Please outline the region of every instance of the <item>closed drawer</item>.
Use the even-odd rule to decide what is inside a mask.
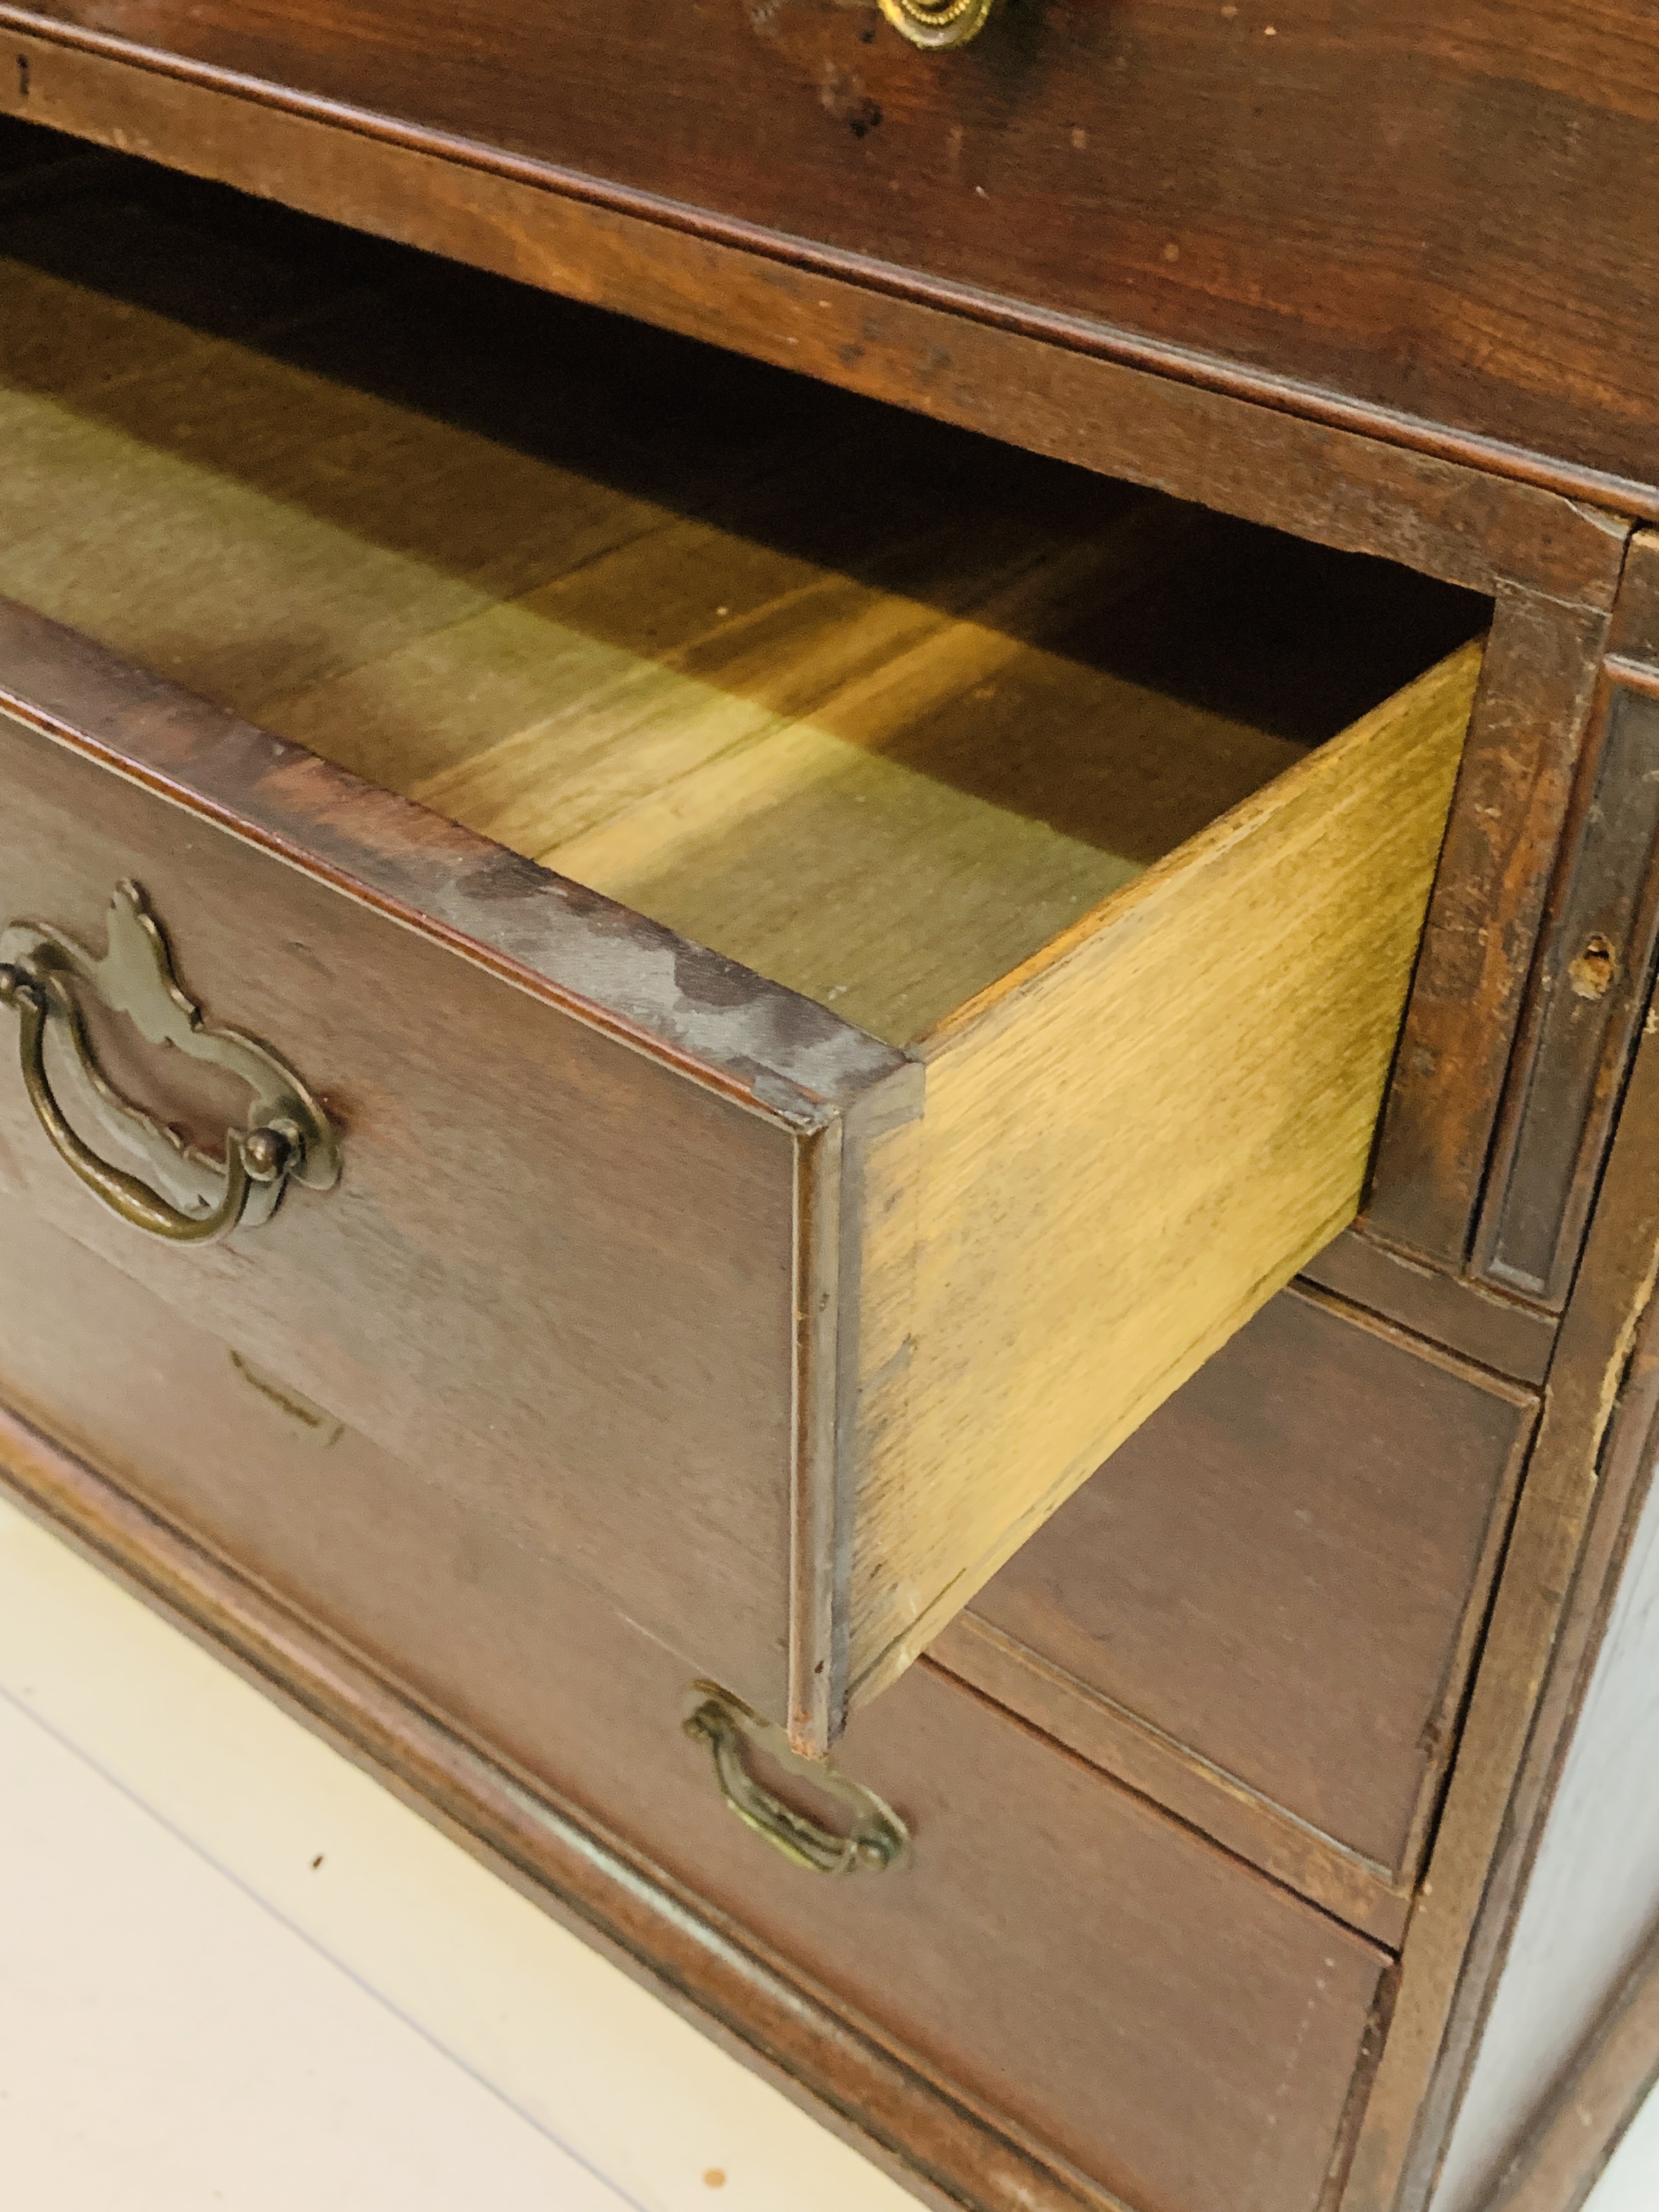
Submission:
[[[682,1733],[690,1696],[684,1667],[580,1585],[533,1559],[477,1502],[417,1478],[361,1437],[324,1431],[282,1385],[175,1314],[72,1242],[15,1213],[0,1190],[14,1270],[0,1286],[0,1393],[99,1460],[128,1487],[234,1560],[520,1771],[550,1786],[695,1904],[713,1911],[973,2108],[1139,2212],[1313,2212],[1340,2142],[1388,1955],[927,1665],[854,1722],[836,1765],[898,1810],[912,1833],[908,1865],[830,1880],[786,1863],[722,1806],[706,1747]],[[835,1822],[833,1801],[794,1778],[781,1784],[809,1817]]]
[[[1536,1395],[1298,1287],[1281,1292],[1146,1423],[994,1578],[933,1647],[933,1658],[1349,1921],[1394,1945],[1402,1938],[1538,1407]]]
[[[141,895],[205,1024],[252,1035],[310,1085],[338,1137],[343,1173],[215,1245],[175,1244],[116,1218],[54,1149],[17,1079],[0,1087],[0,1126],[29,1204],[202,1326],[250,1341],[290,1386],[592,1583],[693,1665],[822,1747],[1114,1448],[1355,1211],[1479,665],[1477,601],[942,432],[454,271],[308,242],[310,283],[276,217],[133,190],[39,208],[9,233],[0,550],[0,872],[13,964],[104,955],[106,909],[131,949]],[[210,1207],[246,1094],[99,1012],[96,990],[58,978],[47,995],[42,1074],[87,1145]],[[76,1078],[71,1006],[102,1079]]]
[[[267,181],[267,188],[376,228],[429,221],[461,251],[507,256],[541,222],[554,279],[601,299],[625,287],[671,322],[696,311],[741,319],[768,274],[618,238],[614,222],[566,212],[562,198],[639,214],[876,283],[1192,374],[1195,350],[1217,375],[1284,404],[1285,379],[1322,410],[1339,400],[1403,417],[1506,442],[1651,485],[1650,367],[1656,324],[1649,207],[1656,178],[1653,117],[1630,93],[1659,62],[1652,11],[1638,0],[1600,0],[1580,36],[1559,38],[1541,3],[1498,15],[1482,0],[1420,0],[1389,10],[1294,0],[1225,16],[1218,0],[1116,0],[1109,8],[1004,1],[975,41],[954,53],[918,53],[864,0],[702,0],[690,7],[588,7],[570,0],[479,0],[459,13],[434,0],[51,0],[7,9],[30,66],[0,86],[0,106]],[[375,118],[370,134],[467,158],[417,214],[408,165],[388,161],[371,181],[345,150],[304,142],[274,107]],[[548,212],[497,227],[467,173],[474,162],[545,184]],[[164,63],[173,83],[134,82],[36,35]],[[222,85],[283,87],[277,100],[213,106],[176,77]],[[856,377],[870,332],[852,325],[827,372]],[[984,421],[1017,419],[1002,392],[977,392]],[[1627,278],[1610,313],[1604,271]]]

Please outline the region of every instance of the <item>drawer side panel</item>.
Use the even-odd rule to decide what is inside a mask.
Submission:
[[[1475,645],[1463,649],[1155,870],[929,1047],[918,1260],[913,1286],[895,1273],[891,1295],[910,1297],[908,1421],[872,1448],[861,1474],[860,1570],[850,1599],[854,1700],[889,1680],[1074,1488],[1357,1212],[1480,662]]]

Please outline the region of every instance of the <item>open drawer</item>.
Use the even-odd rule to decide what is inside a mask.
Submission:
[[[1122,1439],[1356,1211],[1478,672],[1482,603],[1415,578],[1012,453],[605,318],[133,169],[74,182],[7,221],[0,341],[0,927],[27,1081],[0,1079],[0,1164],[32,1206],[255,1361],[261,1376],[489,1509],[526,1553],[559,1559],[682,1658],[821,1748]],[[285,1104],[241,1051],[251,1037],[301,1079]],[[161,1194],[146,1221],[100,1172],[97,1157]],[[155,1232],[215,1212],[240,1224],[214,1242]],[[279,1128],[258,1157],[226,1130]]]

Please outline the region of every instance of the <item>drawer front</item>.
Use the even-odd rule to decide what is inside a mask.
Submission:
[[[136,881],[169,936],[181,981],[212,1020],[255,1033],[316,1090],[341,1134],[343,1174],[333,1191],[294,1190],[269,1223],[211,1246],[173,1245],[117,1218],[66,1170],[37,1124],[17,1074],[17,1027],[5,1018],[0,1137],[32,1206],[200,1325],[223,1325],[294,1388],[490,1514],[508,1539],[557,1553],[623,1597],[633,1614],[769,1712],[785,1709],[793,1414],[794,1142],[773,1121],[607,1038],[336,889],[132,783],[0,716],[0,921],[30,918],[101,951],[113,886]],[[143,1055],[110,1069],[162,1118],[225,1109],[222,1093],[152,1054],[147,1066],[161,1095],[143,1099]],[[510,873],[494,887],[512,908]]]
[[[853,1724],[837,1764],[898,1809],[913,1831],[909,1865],[833,1881],[787,1864],[721,1805],[706,1749],[684,1735],[688,1669],[453,1490],[420,1478],[366,1440],[327,1425],[254,1355],[179,1321],[135,1283],[7,1202],[7,1264],[0,1278],[0,1395],[339,1636],[476,1738],[587,1809],[595,1820],[970,2102],[1115,2192],[1133,2212],[1314,2212],[1338,2140],[1386,1955],[929,1667],[921,1668]]]
[[[1536,1396],[1315,1295],[1287,1291],[1272,1302],[1144,1425],[997,1577],[934,1648],[937,1658],[1350,1917],[1398,1941],[1537,1410]]]
[[[1654,79],[1659,29],[1639,0],[1596,0],[1578,37],[1518,36],[1510,14],[1475,0],[1377,9],[1301,0],[1227,16],[1208,0],[1124,0],[1109,9],[1003,4],[972,46],[937,55],[914,51],[868,3],[592,8],[568,0],[484,0],[460,14],[426,0],[355,0],[324,9],[290,0],[252,11],[232,0],[56,0],[9,15],[76,27],[353,108],[598,181],[601,197],[678,204],[842,262],[871,256],[939,290],[963,286],[1095,324],[1109,345],[1200,348],[1240,366],[1650,483],[1650,368],[1659,308],[1647,214],[1659,181],[1654,124],[1628,88]],[[8,102],[52,120],[50,50],[42,48],[38,82]],[[1620,271],[1619,313],[1606,313],[1606,270]],[[604,284],[603,247],[574,282]],[[1433,282],[1423,278],[1423,240],[1433,239]],[[1517,319],[1515,269],[1529,272]]]

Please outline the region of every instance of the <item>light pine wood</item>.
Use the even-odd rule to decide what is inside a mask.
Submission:
[[[1114,506],[1081,536],[994,514],[981,544],[926,516],[890,546],[860,545],[861,578],[800,556],[770,538],[801,487],[793,470],[768,477],[732,522],[678,515],[579,474],[501,450],[232,343],[197,342],[161,371],[100,393],[95,417],[57,396],[13,391],[0,405],[13,461],[1,499],[0,590],[289,738],[797,988],[891,1042],[908,1042],[1227,805],[1303,757],[1304,744],[1093,665],[1077,647],[1113,604],[1141,598],[1176,568],[1204,518],[1153,499]],[[238,420],[276,426],[232,452]],[[420,502],[424,525],[396,525],[398,502]],[[76,311],[48,279],[45,310]],[[101,523],[92,545],[75,518],[95,511]],[[908,588],[879,581],[883,554]]]
[[[840,395],[795,396],[792,410],[733,407],[699,437],[654,394],[617,397],[618,356],[584,325],[552,329],[550,407],[530,411],[497,363],[406,389],[398,302],[343,284],[306,301],[291,269],[245,254],[216,331],[60,274],[51,235],[3,264],[9,320],[0,346],[0,413],[9,464],[0,490],[0,591],[274,731],[729,955],[896,1045],[910,1043],[1327,737],[1408,670],[1382,623],[1310,637],[1293,705],[1253,689],[1237,618],[1195,667],[1186,635],[1227,567],[1226,526],[1201,510],[849,409]],[[190,240],[123,216],[114,232],[130,258],[190,264]],[[1284,568],[1286,601],[1308,586],[1291,541],[1257,538],[1247,556]]]
[[[811,995],[892,1043],[909,1043],[1227,805],[1302,757],[1304,746],[1212,711],[1161,696],[1046,642],[1131,593],[1178,558],[1190,520],[1144,510],[1126,519],[1109,540],[1069,547],[954,623],[937,623],[823,696],[812,714],[756,734],[576,840],[544,848],[538,858]]]
[[[907,1344],[903,1382],[876,1365],[859,1493],[849,1662],[855,1700],[891,1678],[1107,1455],[1356,1212],[1480,661],[1474,645],[1461,651],[1158,866],[926,1042],[927,1109],[918,1135],[919,1230],[915,1261],[866,1280],[866,1297],[908,1318],[866,1322],[873,1345]]]

